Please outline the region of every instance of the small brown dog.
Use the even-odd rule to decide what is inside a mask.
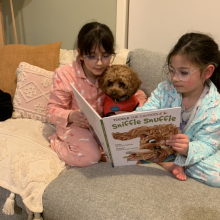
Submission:
[[[113,66],[109,66],[99,79],[99,86],[106,95],[104,103],[104,116],[109,116],[114,115],[116,111],[123,111],[130,112],[134,110],[138,105],[139,103],[137,99],[134,95],[139,88],[142,82],[141,81],[138,76],[138,74],[129,67],[125,65],[111,65]]]

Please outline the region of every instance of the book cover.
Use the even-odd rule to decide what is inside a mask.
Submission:
[[[173,135],[179,133],[180,119],[181,108],[179,107],[156,110],[137,112],[132,112],[101,118],[96,112],[75,88],[72,84],[70,84],[79,107],[81,111],[86,117],[90,125],[90,129],[98,143],[102,146],[103,150],[113,166],[118,166],[138,164],[165,162],[173,161],[176,157],[176,153],[171,146],[166,146],[166,140],[170,138]]]
[[[179,133],[180,119],[181,108],[180,107],[176,108],[171,108],[156,110],[129,113],[116,115],[111,117],[103,118],[104,123],[109,145],[110,147],[114,165],[118,166],[134,164],[142,164],[156,162],[169,162],[174,160],[176,156],[176,153],[171,146],[166,146],[166,140],[172,136]]]

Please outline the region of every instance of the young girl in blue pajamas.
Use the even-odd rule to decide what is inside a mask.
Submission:
[[[175,175],[178,180],[186,180],[187,175],[203,183],[211,186],[220,187],[220,151],[218,147],[220,143],[220,96],[218,91],[220,91],[220,54],[218,46],[212,38],[204,34],[198,33],[187,33],[181,37],[167,57],[167,64],[164,68],[170,79],[159,84],[157,89],[152,92],[151,96],[143,106],[137,109],[137,111],[143,111],[162,108],[181,107],[181,118],[180,133],[171,137],[166,143],[179,153],[174,162],[161,163],[160,165]]]

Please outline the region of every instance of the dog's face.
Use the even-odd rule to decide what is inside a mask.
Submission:
[[[141,81],[138,77],[137,73],[133,71],[130,67],[128,67],[125,65],[112,65],[114,66],[109,66],[103,74],[99,79],[99,86],[102,90],[104,92],[110,97],[113,99],[118,99],[123,97],[126,96],[130,97],[135,94],[135,93],[141,85]]]
[[[161,135],[150,135],[145,138],[141,138],[140,143],[140,149],[148,149],[153,153],[154,157],[148,159],[150,160],[154,160],[154,162],[161,162],[167,158],[167,157],[175,152],[171,146],[166,145],[166,143],[165,139],[163,139],[162,140]]]

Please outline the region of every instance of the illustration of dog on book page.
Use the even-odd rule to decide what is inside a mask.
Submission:
[[[126,157],[128,161],[137,161],[137,164],[142,164],[154,162],[154,163],[167,162],[174,161],[177,154],[177,152],[173,150],[171,146],[166,145],[166,140],[172,136],[179,133],[179,127],[172,124],[161,124],[163,125],[144,126],[138,127],[131,130],[127,132],[121,133],[120,132],[112,133],[113,138],[119,140],[124,141],[129,140],[140,137],[140,145],[139,149],[135,150],[127,151],[126,154],[130,154]]]

